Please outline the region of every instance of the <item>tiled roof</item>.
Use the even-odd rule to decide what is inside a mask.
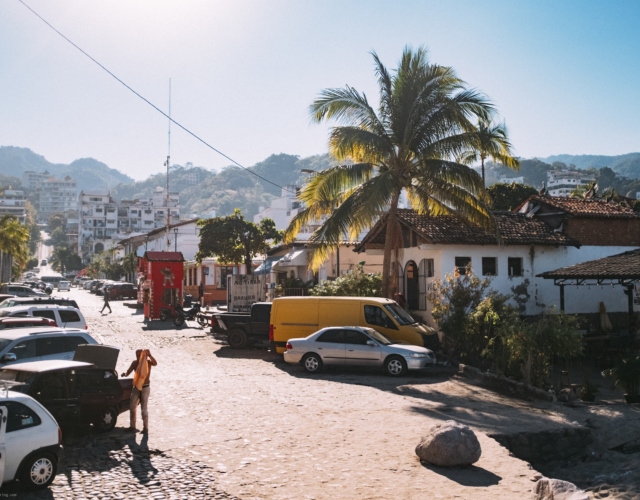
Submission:
[[[585,262],[555,270],[542,273],[537,276],[549,279],[623,279],[627,280],[636,279],[640,279],[640,249],[638,249],[595,260]]]
[[[621,207],[615,204],[609,203],[603,199],[592,199],[570,198],[534,195],[516,209],[517,211],[529,201],[533,201],[543,203],[551,206],[565,213],[578,217],[588,217],[629,218],[640,217],[640,215],[629,208]]]
[[[498,241],[495,232],[484,228],[453,215],[441,215],[435,216],[420,214],[413,210],[403,209],[397,211],[401,223],[415,231],[430,244],[497,245]],[[559,232],[555,232],[549,225],[539,219],[528,218],[523,214],[515,212],[494,212],[495,221],[501,235],[502,243],[509,245],[525,245],[580,246],[577,241]],[[384,242],[384,234],[381,229],[386,226],[386,216],[377,223],[358,246],[355,251],[363,251],[365,242]]]
[[[151,251],[147,251],[144,256],[147,260],[152,262],[155,261],[177,262],[181,262],[184,260],[183,256],[181,252],[173,252]]]

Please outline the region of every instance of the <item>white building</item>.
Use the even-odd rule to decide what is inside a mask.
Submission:
[[[501,177],[499,180],[500,183],[505,183],[509,184],[512,183],[525,184],[525,179],[522,175],[517,177]]]
[[[523,314],[538,314],[546,305],[560,307],[559,288],[550,281],[537,276],[541,273],[590,260],[617,254],[640,247],[640,217],[631,210],[611,205],[602,200],[583,200],[533,196],[514,212],[495,212],[496,222],[502,236],[502,245],[498,244],[494,233],[452,216],[435,216],[421,215],[412,210],[399,210],[399,218],[403,231],[404,247],[398,268],[399,292],[405,295],[408,307],[430,325],[435,326],[429,310],[433,307],[426,298],[436,281],[457,270],[463,275],[468,267],[478,276],[491,277],[491,288],[501,293],[515,296],[513,304],[519,307]],[[598,313],[600,302],[604,302],[608,312],[627,312],[627,299],[622,288],[610,287],[576,287],[565,296],[565,312],[570,313]],[[386,217],[379,221],[355,250],[368,256],[382,255],[385,241]]]
[[[22,176],[22,186],[26,189],[32,190],[36,190],[37,186],[39,182],[50,178],[51,176],[48,171],[46,171],[39,173],[35,171],[25,171]]]
[[[63,212],[77,209],[78,198],[77,189],[77,181],[68,176],[61,180],[51,177],[38,181],[36,185],[36,190],[38,194],[37,203],[38,221],[46,222],[51,214],[58,212]]]
[[[169,226],[169,232],[168,237],[164,226],[153,230],[144,235],[143,239],[137,238],[137,247],[136,254],[141,257],[143,256],[145,251],[181,251],[185,260],[194,260],[197,252],[200,240],[199,232],[200,228],[196,224],[199,219],[195,218],[190,220],[178,222]]]
[[[0,197],[0,216],[10,215],[18,219],[21,224],[25,224],[26,218],[26,200],[24,195],[24,191],[7,189]]]
[[[570,193],[577,188],[580,187],[586,188],[590,183],[596,180],[590,175],[580,171],[558,170],[551,170],[547,172],[547,183],[546,188],[549,195],[559,197],[569,197]]]
[[[81,191],[79,198],[79,220],[78,242],[83,260],[88,261],[92,253],[98,253],[113,247],[119,241],[138,234],[148,233],[156,229],[165,227],[169,216],[169,223],[174,224],[180,221],[179,193],[170,193],[168,207],[165,189],[158,187],[151,198],[144,198],[133,200],[123,200],[117,204],[110,196],[109,191]]]

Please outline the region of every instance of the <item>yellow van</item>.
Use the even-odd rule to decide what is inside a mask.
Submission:
[[[425,347],[433,350],[438,347],[438,335],[434,329],[419,323],[394,301],[382,298],[352,297],[284,297],[273,300],[270,318],[270,340],[275,342],[277,353],[285,353],[286,343],[290,338],[304,338],[323,328],[333,326],[357,326],[370,327],[399,342]]]

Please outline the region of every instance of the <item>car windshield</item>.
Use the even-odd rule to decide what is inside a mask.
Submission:
[[[6,348],[12,341],[13,340],[5,339],[0,339],[0,352]]]
[[[384,345],[389,345],[397,343],[391,339],[383,334],[373,329],[369,328],[363,328],[364,331],[377,342]]]
[[[392,316],[401,326],[415,324],[416,322],[404,309],[400,308],[397,304],[393,303],[394,304],[388,304],[384,306],[385,308]]]
[[[15,301],[14,301],[10,299],[7,299],[3,301],[0,304],[0,308],[13,307],[11,306],[15,305]]]
[[[11,390],[27,394],[31,385],[36,377],[37,374],[32,372],[21,371],[6,369],[2,369],[4,370],[0,370],[0,386],[2,381],[17,382],[23,384],[10,388]]]

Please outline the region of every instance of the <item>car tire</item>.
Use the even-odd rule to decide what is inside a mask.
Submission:
[[[320,356],[314,353],[310,353],[305,355],[302,360],[302,365],[305,371],[308,373],[314,374],[320,372],[323,366],[322,360],[321,360]]]
[[[159,317],[161,321],[166,321],[168,319],[166,315],[162,313],[161,313]]]
[[[236,349],[242,349],[246,347],[248,339],[246,334],[243,330],[239,329],[232,329],[227,336],[227,340],[231,348]]]
[[[173,321],[175,326],[178,327],[184,326],[185,320],[184,316],[180,315],[179,315],[175,317]]]
[[[20,481],[26,489],[33,491],[44,489],[48,487],[54,481],[57,471],[57,460],[54,455],[47,453],[36,453],[23,464]]]
[[[394,377],[398,377],[402,376],[406,374],[407,370],[406,362],[399,356],[391,356],[385,360],[384,365],[384,370],[387,375]]]
[[[98,432],[108,432],[114,429],[117,422],[118,415],[118,411],[113,407],[104,410],[101,414],[99,420],[94,423],[94,426]]]

